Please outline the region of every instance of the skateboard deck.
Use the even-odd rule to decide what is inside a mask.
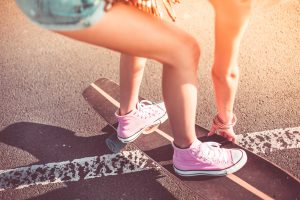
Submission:
[[[248,161],[244,167],[236,173],[225,176],[218,177],[206,176],[182,177],[175,174],[172,165],[172,161],[173,149],[171,144],[172,138],[170,124],[167,121],[158,127],[153,133],[141,136],[132,143],[136,146],[161,166],[180,180],[184,184],[201,197],[205,199],[243,199],[247,200],[258,199],[300,199],[300,183],[298,179],[274,164],[259,156],[245,149],[248,157]],[[111,127],[117,127],[117,121],[114,114],[119,105],[119,85],[105,78],[101,78],[92,84],[84,90],[83,95],[88,102],[95,110]],[[201,141],[213,141],[221,143],[222,147],[235,148],[243,148],[228,141],[222,137],[217,135],[207,137],[208,130],[207,130],[195,124],[197,136]],[[114,128],[111,134],[117,135]]]

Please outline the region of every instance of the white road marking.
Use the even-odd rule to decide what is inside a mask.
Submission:
[[[133,151],[123,151],[122,153],[114,154],[108,154],[100,156],[88,157],[72,160],[74,161],[66,161],[54,163],[50,163],[41,165],[35,165],[13,169],[4,170],[0,170],[0,191],[10,188],[17,189],[25,188],[32,185],[44,185],[52,183],[57,183],[70,182],[94,178],[98,177],[107,176],[137,172],[147,170],[151,168],[151,162],[145,154],[138,150]]]
[[[278,150],[294,148],[300,148],[300,127],[296,127],[294,128],[278,129],[260,132],[248,133],[249,134],[238,135],[237,143],[247,149],[255,153],[266,153],[270,152],[274,150]],[[90,85],[98,92],[106,98],[118,108],[121,104],[117,101],[102,89],[93,83]],[[174,139],[170,136],[157,128],[156,132],[165,138],[172,142]]]
[[[147,156],[142,152],[138,150],[133,151],[123,151],[122,153],[82,158],[71,161],[65,161],[57,163],[50,163],[42,165],[35,165],[13,169],[4,170],[0,170],[0,191],[10,188],[19,189],[28,187],[32,185],[45,185],[51,183],[60,183],[90,179],[98,177],[115,175],[142,171],[150,169],[152,167]],[[300,127],[295,127],[293,128],[279,129],[267,131],[250,133],[238,136],[238,144],[256,153],[266,152],[270,152],[276,149],[300,148]],[[244,181],[232,174],[227,176],[227,177],[236,182],[250,191],[261,197],[261,195],[268,197],[268,196],[247,183],[245,186]],[[95,89],[103,95],[110,97],[109,100],[118,107],[119,103],[95,85],[92,85]],[[160,135],[161,135],[172,142],[174,139],[162,131],[158,130]]]
[[[279,150],[295,148],[300,148],[300,127],[296,127],[292,128],[278,129],[272,130],[268,130],[266,131],[249,133],[241,135],[238,135],[237,142],[238,144],[251,151],[255,153],[262,153],[266,154],[271,152],[275,150]]]
[[[273,199],[266,194],[261,191],[233,174],[230,174],[226,176],[234,182],[238,184],[254,194],[262,199]],[[92,83],[91,86],[102,95],[108,99],[106,100],[108,100],[117,107],[121,106],[120,105],[119,102],[112,97],[98,86]],[[159,134],[163,137],[164,137],[171,142],[175,141],[174,140],[174,138],[170,136],[166,133],[159,129],[158,129],[155,131]]]

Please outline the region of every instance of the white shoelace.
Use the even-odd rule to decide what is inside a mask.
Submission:
[[[143,119],[147,119],[149,117],[154,116],[156,111],[158,110],[154,109],[154,105],[151,101],[145,100],[143,100],[138,103],[137,107],[138,113],[137,111],[137,116]]]
[[[228,160],[226,152],[223,148],[219,148],[221,144],[214,142],[206,142],[198,146],[198,151],[197,155],[204,160],[209,162],[212,163],[216,163],[214,162],[221,163],[227,163]],[[205,145],[205,147],[200,147],[203,145]]]

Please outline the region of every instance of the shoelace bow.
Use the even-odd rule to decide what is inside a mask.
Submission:
[[[137,110],[139,110],[138,114],[137,115],[145,119],[151,116],[153,116],[156,111],[156,110],[152,108],[154,107],[150,105],[154,105],[154,103],[150,101],[146,100],[143,100],[139,102],[137,106]]]
[[[227,160],[226,152],[224,149],[220,148],[220,144],[216,142],[204,142],[206,143],[202,143],[201,146],[204,145],[207,147],[201,148],[199,144],[197,151],[198,151],[198,156],[207,161],[211,163],[217,162],[222,163],[220,162],[227,163],[228,159]]]

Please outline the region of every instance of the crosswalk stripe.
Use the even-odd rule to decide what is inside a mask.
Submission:
[[[123,151],[122,153],[114,154],[108,154],[100,156],[88,157],[67,161],[22,167],[13,169],[0,170],[0,191],[10,188],[17,189],[25,188],[32,185],[46,185],[52,183],[72,182],[81,180],[97,178],[98,177],[108,176],[131,173],[138,172],[150,169],[149,163],[152,163],[144,153],[138,150],[132,151]]]
[[[292,128],[278,129],[264,131],[260,132],[256,132],[238,135],[237,142],[238,144],[251,151],[255,153],[269,153],[276,150],[279,150],[295,148],[300,148],[300,127],[296,127]]]

